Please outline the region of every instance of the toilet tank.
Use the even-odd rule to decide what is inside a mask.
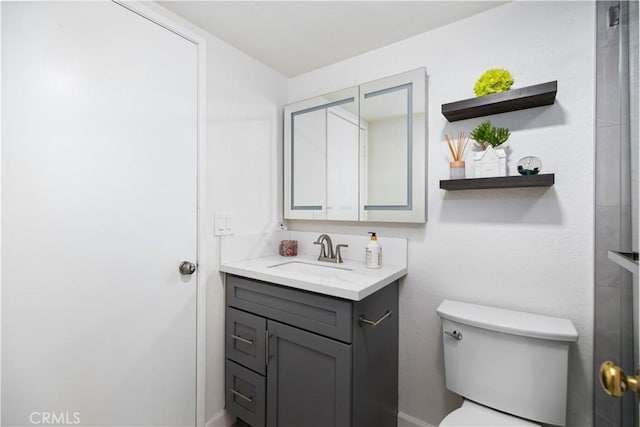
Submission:
[[[448,389],[480,404],[527,419],[561,426],[566,424],[566,412],[569,345],[577,340],[578,335],[573,323],[569,320],[467,303],[446,300],[436,309],[442,323],[446,384]]]

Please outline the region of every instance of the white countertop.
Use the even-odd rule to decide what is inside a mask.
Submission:
[[[317,257],[302,255],[294,257],[286,257],[275,255],[252,259],[223,263],[219,266],[220,271],[246,277],[340,298],[358,301],[363,299],[408,273],[406,266],[384,265],[379,269],[367,269],[362,262],[346,260],[340,264],[317,261]],[[301,271],[290,271],[272,267],[279,264],[294,262],[324,266],[331,269],[328,275],[322,274],[318,275]]]

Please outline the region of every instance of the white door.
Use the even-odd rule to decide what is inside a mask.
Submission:
[[[197,203],[197,45],[113,2],[2,2],[2,425],[65,424],[112,426],[194,426],[196,414],[196,275],[181,275],[177,267],[184,260],[196,263]]]

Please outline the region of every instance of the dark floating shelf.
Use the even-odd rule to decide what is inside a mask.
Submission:
[[[446,190],[490,189],[501,188],[536,187],[548,187],[553,185],[555,181],[555,174],[541,174],[537,175],[524,175],[501,177],[477,178],[450,180],[440,180],[440,188]]]
[[[507,112],[554,104],[557,91],[557,80],[545,83],[521,88],[512,89],[504,92],[463,100],[442,105],[442,114],[446,117],[449,122]]]

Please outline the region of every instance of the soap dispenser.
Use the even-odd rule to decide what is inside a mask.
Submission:
[[[370,232],[367,234],[371,235],[370,242],[366,245],[365,254],[365,266],[368,268],[381,268],[382,258],[382,249],[377,240],[376,232]]]

